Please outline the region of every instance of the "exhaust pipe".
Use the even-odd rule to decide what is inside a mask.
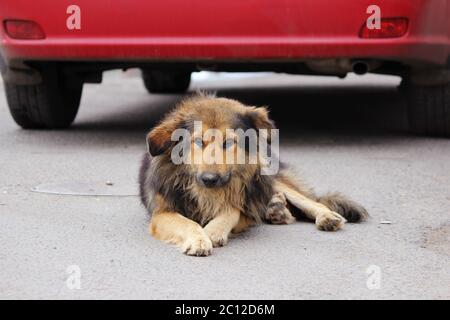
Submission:
[[[362,75],[366,74],[369,70],[369,66],[367,62],[363,61],[354,61],[351,66],[354,73],[358,75]]]

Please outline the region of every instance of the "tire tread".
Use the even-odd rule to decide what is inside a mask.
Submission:
[[[5,82],[5,90],[10,112],[13,118],[18,125],[25,129],[39,129],[43,128],[50,129],[59,129],[68,127],[76,117],[80,101],[82,90],[82,84],[72,87],[65,85],[64,81],[55,77],[44,77],[43,83],[35,85],[21,85]]]
[[[436,136],[441,136],[450,137],[450,84],[437,85],[433,86],[422,86],[409,83],[407,85],[408,102],[409,106],[409,118],[410,130],[415,133]]]

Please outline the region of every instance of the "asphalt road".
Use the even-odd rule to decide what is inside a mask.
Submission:
[[[140,158],[145,149],[144,134],[181,96],[148,95],[136,74],[107,73],[103,85],[86,85],[79,115],[73,127],[66,131],[25,131],[18,128],[10,118],[3,92],[0,92],[0,298],[101,299],[121,298],[155,299],[161,298],[184,299],[283,299],[450,298],[450,140],[410,136],[405,132],[405,103],[397,91],[398,79],[382,77],[352,77],[347,80],[269,75],[223,78],[200,78],[192,87],[217,89],[218,95],[240,99],[249,105],[269,105],[280,129],[282,158],[289,163],[319,192],[339,190],[365,205],[371,214],[370,221],[357,225],[346,225],[344,230],[334,233],[319,232],[312,223],[298,223],[288,226],[262,225],[230,241],[228,246],[214,250],[213,255],[206,258],[187,257],[169,246],[152,239],[147,232],[148,218],[138,199],[136,179]],[[105,189],[111,196],[81,196],[40,193],[31,191],[47,183],[58,193],[63,186],[75,186],[82,191],[101,194]],[[78,270],[81,274],[80,288],[76,290]]]

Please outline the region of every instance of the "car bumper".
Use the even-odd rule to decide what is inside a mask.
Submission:
[[[27,0],[4,0],[0,5],[0,17],[2,21],[6,19],[25,19],[37,22],[45,32],[47,38],[40,40],[18,40],[10,38],[1,28],[1,51],[7,62],[17,60],[137,60],[142,61],[165,60],[238,60],[243,61],[266,60],[299,60],[341,58],[366,58],[445,65],[450,54],[450,24],[447,18],[450,14],[450,6],[446,0],[414,0],[378,1],[383,17],[407,17],[410,22],[407,34],[400,38],[384,39],[360,39],[359,31],[369,15],[366,11],[372,0],[336,0],[331,6],[328,0],[287,0],[281,3],[275,0],[245,1],[230,0],[224,1],[206,1],[196,5],[189,1],[177,0],[166,2],[131,0],[117,0],[109,7],[110,1],[78,0],[81,11],[81,30],[69,30],[66,26],[66,4],[49,0],[36,1],[31,3]]]

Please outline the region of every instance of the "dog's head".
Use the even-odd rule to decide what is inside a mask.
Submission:
[[[269,119],[267,109],[263,107],[252,107],[246,106],[234,100],[204,96],[198,96],[183,101],[170,113],[165,117],[161,123],[151,130],[147,136],[148,150],[153,157],[163,155],[172,160],[174,155],[189,156],[189,162],[182,162],[199,187],[210,188],[218,188],[226,186],[234,176],[248,179],[258,167],[258,163],[248,164],[249,157],[259,150],[251,147],[251,135],[244,135],[250,132],[257,135],[268,131],[267,138],[270,142],[270,129],[274,128],[273,122]],[[180,131],[184,146],[180,148],[178,139],[172,135]],[[245,159],[244,163],[238,160],[239,155],[244,155]]]

